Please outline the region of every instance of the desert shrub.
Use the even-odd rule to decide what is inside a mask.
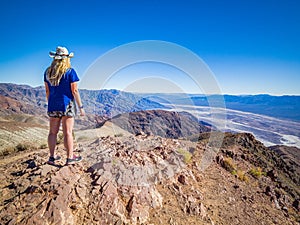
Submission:
[[[0,156],[6,156],[16,152],[19,152],[31,149],[37,149],[37,146],[32,143],[28,143],[24,142],[26,143],[20,143],[15,146],[11,146],[7,147],[1,151],[0,152]]]
[[[10,146],[12,147],[7,147],[0,152],[0,156],[6,156],[15,152],[16,151],[15,147]]]
[[[59,145],[57,144],[62,144],[64,141],[64,137],[63,132],[60,132],[59,134],[58,132],[56,144]],[[74,140],[75,140],[75,135],[74,131],[72,131],[72,135]]]
[[[237,177],[238,179],[242,181],[249,182],[249,178],[246,173],[242,170],[238,169],[237,165],[234,163],[232,158],[230,157],[225,157],[222,162],[221,165],[228,171],[233,175]]]
[[[185,163],[187,164],[191,162],[192,156],[192,155],[189,151],[182,149],[178,149],[178,153],[182,155]]]
[[[34,147],[27,143],[18,143],[20,144],[16,145],[15,149],[17,150],[15,151],[24,151],[30,149],[32,147]]]
[[[60,144],[63,143],[64,139],[64,137],[63,133],[59,133],[57,136],[57,139],[56,144]]]
[[[45,149],[49,146],[48,145],[44,143],[45,144],[41,144],[40,146],[40,149]]]
[[[237,167],[234,163],[232,158],[228,157],[225,157],[223,161],[222,166],[228,171],[235,175],[234,173],[236,172],[237,168]]]
[[[113,158],[112,161],[112,165],[115,166],[117,165],[118,161],[118,159],[117,158]]]
[[[118,133],[113,136],[115,137],[123,137],[123,134],[122,133]]]
[[[240,179],[242,181],[249,182],[249,178],[244,171],[240,170],[238,170],[237,169],[236,174],[239,180]]]
[[[258,167],[250,169],[249,174],[258,179],[259,178],[263,175],[266,175],[265,172],[262,171],[262,168]]]

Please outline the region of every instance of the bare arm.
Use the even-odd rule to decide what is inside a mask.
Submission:
[[[80,111],[80,116],[84,116],[85,114],[85,110],[84,112],[83,106],[82,104],[80,95],[78,89],[77,84],[78,83],[75,82],[71,83],[71,90],[76,102],[78,107],[79,107]]]
[[[49,99],[49,90],[48,83],[46,82],[44,82],[46,93],[47,102]]]

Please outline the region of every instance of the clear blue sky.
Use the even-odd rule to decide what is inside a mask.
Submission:
[[[0,82],[9,82],[34,86],[43,85],[42,77],[45,68],[52,62],[47,53],[58,45],[66,45],[75,55],[73,65],[81,77],[90,64],[98,57],[107,51],[120,45],[139,40],[161,40],[176,43],[189,49],[202,58],[214,73],[222,91],[228,94],[252,94],[265,93],[278,95],[287,94],[300,94],[300,0],[219,0],[187,0],[183,1],[145,0],[133,0],[63,1],[11,0],[0,2],[0,24],[1,28],[0,43]],[[116,82],[115,88],[119,88]]]

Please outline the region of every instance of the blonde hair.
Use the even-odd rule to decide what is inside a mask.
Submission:
[[[60,81],[62,77],[69,68],[71,68],[70,58],[64,58],[62,59],[53,59],[53,60],[50,67],[47,68],[46,75],[47,79],[53,87],[54,86],[58,86]]]

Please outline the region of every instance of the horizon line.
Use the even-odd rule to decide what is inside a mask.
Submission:
[[[224,95],[241,96],[250,96],[265,95],[278,97],[291,96],[300,97],[300,93],[298,94],[282,94],[264,93],[230,93],[214,94],[216,93],[209,94],[197,93],[189,92],[191,93],[181,92],[146,92],[126,91],[115,88],[107,89],[106,88],[102,89],[96,89],[80,88],[80,86],[79,85],[79,90],[97,91],[104,90],[113,90],[130,93],[137,94],[163,94],[178,95],[182,94],[191,95],[201,95],[206,96],[217,95],[221,95],[226,96]],[[11,82],[0,82],[0,86],[2,84],[11,85],[28,86],[32,88],[37,88],[44,87],[43,85],[33,86],[29,84],[23,84],[25,83],[20,84]]]

